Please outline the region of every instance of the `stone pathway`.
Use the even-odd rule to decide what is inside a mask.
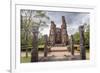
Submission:
[[[43,54],[42,57],[40,54],[39,57],[39,61],[59,61],[72,60],[80,60],[80,53],[77,51],[75,51],[75,55],[73,56],[72,57],[71,52],[68,51],[67,47],[52,47],[51,50],[51,52],[49,52],[47,57],[43,57]]]

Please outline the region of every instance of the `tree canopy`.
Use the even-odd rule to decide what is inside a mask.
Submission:
[[[20,12],[21,22],[21,45],[25,47],[27,45],[28,46],[32,46],[32,28],[34,28],[38,27],[38,32],[40,28],[41,30],[39,31],[44,30],[41,28],[49,26],[46,24],[47,19],[48,21],[49,19],[49,18],[46,13],[46,11],[34,10],[26,10],[22,9]],[[40,36],[40,33],[39,34]]]

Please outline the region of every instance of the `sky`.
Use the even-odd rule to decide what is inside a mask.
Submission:
[[[61,19],[62,16],[65,16],[65,18],[67,25],[67,29],[68,35],[75,34],[73,33],[78,32],[78,28],[79,26],[84,24],[85,23],[89,24],[90,20],[89,19],[89,13],[83,12],[64,12],[56,11],[58,12],[51,11],[47,11],[47,15],[50,19],[46,22],[48,26],[49,27],[44,28],[41,32],[42,34],[46,34],[49,35],[50,25],[51,25],[51,21],[54,21],[56,25],[56,27],[61,27],[62,22]]]

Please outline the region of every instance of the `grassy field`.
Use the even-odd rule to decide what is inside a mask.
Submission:
[[[28,56],[28,58],[24,57],[21,57],[21,63],[29,63],[31,60],[31,56]]]
[[[38,45],[38,48],[44,48],[44,45]]]
[[[31,52],[28,52],[28,58],[25,57],[25,52],[21,52],[21,60],[20,58],[21,63],[27,63],[31,61]],[[42,51],[44,50],[44,45],[38,45],[38,49],[39,48],[38,50],[43,50]],[[33,47],[28,47],[31,48]],[[24,48],[23,47],[23,49],[24,49]]]

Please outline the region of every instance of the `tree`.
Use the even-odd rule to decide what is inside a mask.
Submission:
[[[43,45],[44,43],[44,36],[41,36],[38,41],[39,41],[38,45]]]
[[[24,46],[26,49],[26,57],[28,57],[28,50],[27,49],[29,45],[32,46],[32,31],[31,33],[33,26],[35,28],[36,25],[38,27],[38,31],[40,27],[44,27],[47,26],[46,21],[46,20],[50,18],[47,16],[45,11],[41,11],[27,10],[23,10],[23,8],[20,12],[21,16],[20,14],[21,18],[21,46]]]
[[[85,36],[85,47],[87,48],[91,47],[89,46],[90,44],[90,25],[89,24],[85,24],[85,34],[84,32]]]
[[[40,28],[40,31],[43,30],[44,27],[48,27],[48,25],[46,23],[47,20],[49,20],[49,18],[46,14],[46,11],[42,11],[38,10],[40,11],[36,11],[34,17],[37,21],[38,22],[34,22],[37,26],[39,31]]]
[[[27,50],[28,46],[29,42],[28,43],[29,39],[29,35],[31,30],[30,29],[32,20],[32,16],[33,12],[32,10],[21,10],[21,41],[22,47],[23,45],[25,49],[26,47],[26,57],[28,57],[28,48]]]
[[[80,39],[79,32],[77,32],[73,35],[74,41],[75,44],[79,44]]]
[[[84,28],[85,32],[84,31],[85,43],[85,47],[88,48],[89,48],[90,40],[90,25],[88,24],[84,24]],[[80,39],[79,32],[77,32],[73,35],[75,44],[79,44]]]

